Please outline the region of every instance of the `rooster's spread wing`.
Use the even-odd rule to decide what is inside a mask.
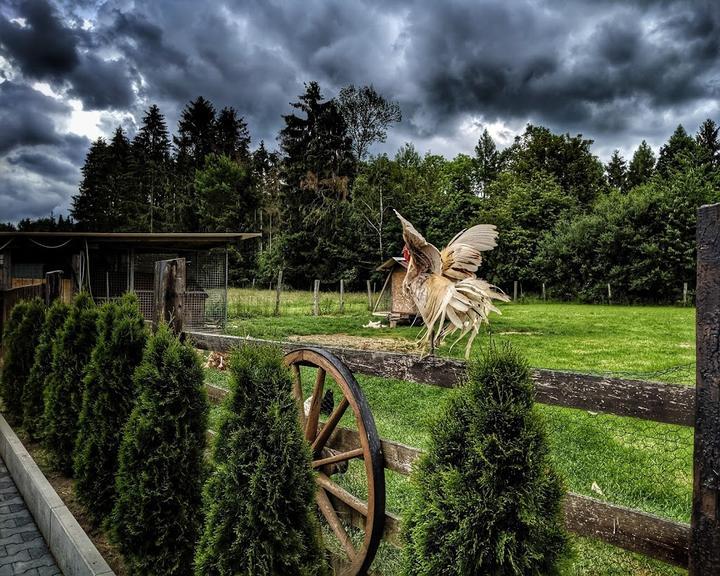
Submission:
[[[442,274],[448,278],[456,281],[475,276],[482,259],[482,252],[492,250],[497,244],[497,231],[495,225],[481,224],[462,231],[455,236],[440,254],[442,263]]]
[[[433,245],[427,242],[423,236],[416,230],[412,224],[395,211],[402,224],[403,230],[403,238],[412,257],[413,263],[417,273],[429,272],[430,273],[441,273],[442,267],[442,262],[439,250]]]

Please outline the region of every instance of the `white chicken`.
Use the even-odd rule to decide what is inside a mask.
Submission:
[[[413,299],[424,321],[427,330],[422,341],[430,346],[431,352],[449,335],[460,330],[460,335],[452,346],[469,333],[465,354],[466,359],[482,323],[488,323],[489,312],[501,313],[493,304],[493,300],[510,301],[509,297],[498,288],[484,280],[477,278],[476,273],[482,260],[482,253],[493,249],[497,243],[497,231],[494,225],[476,225],[457,234],[442,251],[426,241],[412,224],[395,211],[402,224],[405,247],[403,252],[408,263],[406,275],[402,287]]]

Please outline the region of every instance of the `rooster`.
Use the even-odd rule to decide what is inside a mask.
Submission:
[[[484,280],[477,278],[476,273],[482,260],[482,252],[492,250],[497,244],[497,232],[495,226],[486,224],[474,226],[457,234],[442,251],[426,241],[412,224],[395,211],[402,224],[405,244],[403,255],[408,263],[406,275],[403,282],[403,288],[413,299],[424,321],[427,331],[422,341],[430,346],[431,354],[436,345],[440,345],[447,336],[459,330],[460,334],[453,346],[466,335],[470,334],[464,356],[469,357],[470,349],[482,323],[488,323],[489,312],[501,313],[493,304],[493,299],[505,302],[511,300],[501,290]]]

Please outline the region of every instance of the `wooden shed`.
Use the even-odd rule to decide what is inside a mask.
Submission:
[[[394,257],[389,259],[375,270],[387,274],[383,287],[374,305],[373,314],[387,317],[391,327],[401,324],[411,323],[416,320],[421,321],[417,308],[410,295],[404,293],[402,284],[407,270],[407,261],[402,257]]]

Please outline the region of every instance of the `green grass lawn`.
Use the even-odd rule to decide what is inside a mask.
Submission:
[[[671,307],[637,307],[531,303],[503,305],[503,316],[493,316],[491,326],[475,341],[477,350],[490,340],[508,341],[524,352],[532,366],[649,379],[690,385],[694,378],[694,309]],[[569,490],[682,521],[689,521],[692,475],[692,429],[564,408],[538,405],[546,421],[554,462],[565,478]],[[312,317],[310,293],[296,293],[293,308],[283,309],[280,318],[246,305],[242,316],[232,315],[228,328],[229,333],[275,339],[302,336],[337,334],[364,338],[415,341],[420,329],[416,327],[374,329],[362,327],[370,318],[365,295],[349,295],[355,303],[347,314]],[[427,446],[427,424],[449,392],[444,389],[405,382],[359,376],[359,380],[370,405],[380,436],[420,448]],[[683,573],[676,569],[586,538],[576,540],[576,558],[566,573],[588,575],[643,574],[661,575]],[[386,472],[388,509],[402,513],[412,497],[412,486],[405,477],[390,471]],[[399,574],[397,552],[384,545],[377,562],[383,574]],[[343,481],[352,486],[360,481],[362,474],[351,467]],[[440,354],[461,355],[464,347],[460,345],[455,350],[441,349]],[[214,373],[207,376],[221,386],[225,375]],[[233,292],[233,299],[249,298],[249,291]]]

